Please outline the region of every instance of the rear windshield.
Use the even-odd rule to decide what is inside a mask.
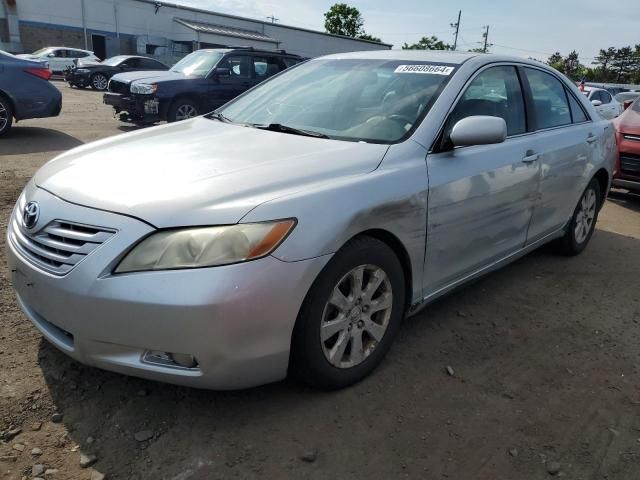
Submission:
[[[278,124],[323,134],[335,139],[384,143],[392,143],[401,140],[414,128],[427,113],[449,79],[455,72],[455,65],[424,62],[357,59],[321,59],[307,62],[294,67],[255,88],[219,111],[232,122],[248,125],[263,125]]]

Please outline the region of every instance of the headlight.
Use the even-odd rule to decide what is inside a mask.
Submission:
[[[158,88],[156,84],[139,84],[135,83],[131,85],[131,90],[130,88],[131,93],[142,94],[152,94],[156,92]]]
[[[216,227],[191,228],[158,232],[144,239],[129,252],[115,269],[115,273],[155,270],[207,267],[238,263],[263,257],[271,253],[287,236],[296,224],[294,219],[280,221]]]
[[[80,69],[76,69],[75,72],[77,73],[86,74],[91,72],[87,69],[81,68]]]

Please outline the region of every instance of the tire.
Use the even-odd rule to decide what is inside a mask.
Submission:
[[[341,249],[327,265],[315,281],[308,293],[300,311],[293,334],[289,371],[294,378],[315,387],[325,389],[338,389],[354,384],[369,375],[382,360],[388,351],[400,325],[405,309],[405,278],[401,263],[391,248],[379,240],[369,237],[360,237],[351,241]],[[354,280],[362,268],[362,295],[354,295]],[[378,282],[378,286],[367,292],[367,287],[375,286]],[[390,305],[385,309],[379,309],[384,305]],[[363,298],[360,303],[355,298]]]
[[[602,200],[599,182],[594,177],[588,185],[582,195],[575,209],[564,236],[559,241],[557,245],[561,253],[567,256],[574,256],[579,254],[585,249],[593,234],[601,205]]]
[[[188,99],[178,99],[173,101],[168,110],[167,117],[167,121],[170,123],[183,120],[194,117],[199,115],[199,111],[197,105],[192,101]]]
[[[13,113],[11,105],[7,99],[0,94],[0,136],[8,132],[11,128],[13,121]]]
[[[90,79],[90,84],[92,89],[99,91],[104,91],[107,89],[109,78],[108,80],[107,76],[101,73],[95,73]]]

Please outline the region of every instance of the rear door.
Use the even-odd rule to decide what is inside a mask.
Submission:
[[[529,133],[523,90],[518,71],[514,65],[486,67],[469,83],[445,123],[443,138],[447,138],[451,129],[456,122],[468,116],[484,115],[502,117],[507,124],[508,138],[501,144],[448,148],[445,140],[427,156],[429,179],[428,225],[428,240],[424,282],[426,295],[430,295],[523,248],[532,214],[539,175],[539,163],[529,161],[535,144],[535,137]]]
[[[276,57],[270,56],[262,56],[252,55],[251,58],[252,66],[251,70],[252,76],[251,81],[251,85],[254,86],[278,73],[286,68],[286,64]]]
[[[591,120],[571,91],[556,77],[550,73],[533,67],[526,67],[521,70],[530,88],[536,132],[535,153],[538,157],[536,161],[540,164],[541,173],[536,203],[528,236],[528,244],[537,241],[565,226],[572,214],[582,187],[581,182],[594,145],[596,141],[596,133]]]

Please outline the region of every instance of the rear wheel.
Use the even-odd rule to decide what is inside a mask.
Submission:
[[[13,114],[11,106],[7,100],[2,96],[0,96],[0,135],[1,135],[9,131],[12,125],[13,119]]]
[[[582,252],[586,247],[589,242],[594,231],[601,203],[601,194],[599,182],[594,178],[588,185],[578,203],[563,238],[559,242],[559,246],[562,253],[569,256],[573,256]]]
[[[184,120],[198,116],[199,114],[197,105],[193,101],[186,99],[178,99],[173,102],[168,110],[167,119],[168,122],[172,122]]]
[[[346,387],[366,377],[381,361],[389,349],[404,314],[405,300],[405,285],[403,269],[393,250],[381,241],[368,237],[361,237],[350,242],[336,254],[313,284],[301,309],[294,332],[290,368],[291,373],[301,380],[316,387],[332,389]]]
[[[94,90],[103,91],[107,89],[108,84],[108,80],[107,76],[101,73],[95,73],[91,78],[91,86]]]

